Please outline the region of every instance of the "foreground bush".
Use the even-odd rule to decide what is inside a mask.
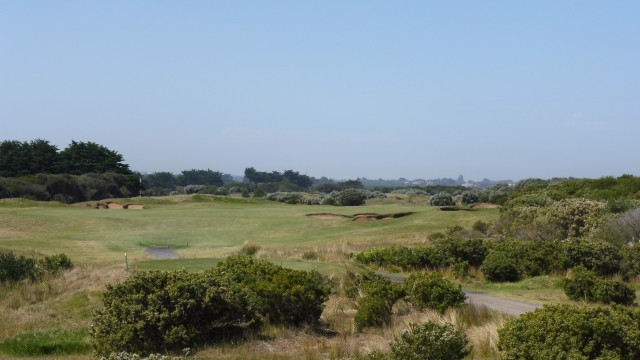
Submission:
[[[392,282],[389,278],[370,272],[355,275],[347,285],[345,289],[346,295],[354,302],[357,312],[354,320],[357,329],[360,330],[366,327],[379,326],[390,323],[391,319],[393,304],[404,295],[403,289],[399,284]]]
[[[91,332],[94,348],[98,355],[106,356],[111,353],[122,351],[141,354],[171,351],[176,352],[184,348],[203,343],[225,336],[256,321],[256,316],[248,301],[249,295],[242,287],[231,284],[225,284],[216,278],[185,272],[166,272],[155,271],[138,273],[117,285],[108,285],[103,298],[103,307],[94,314]]]
[[[491,252],[486,258],[482,266],[481,271],[488,280],[498,282],[514,282],[520,280],[523,275],[515,258],[511,257],[507,252]]]
[[[206,272],[207,276],[220,279],[226,283],[240,285],[249,295],[249,303],[256,312],[258,316],[273,323],[297,325],[316,322],[319,318],[324,308],[324,304],[331,290],[327,279],[316,271],[306,271],[294,270],[275,265],[267,261],[245,256],[233,256],[218,264],[216,268]]]
[[[411,303],[421,308],[433,309],[443,314],[449,307],[457,307],[463,304],[466,298],[460,286],[448,280],[440,273],[414,273],[409,276],[406,281],[404,287]]]
[[[455,360],[462,359],[470,353],[468,337],[462,332],[456,329],[450,324],[438,324],[434,322],[429,322],[419,325],[411,324],[409,330],[401,334],[391,345],[391,359],[396,360]]]
[[[503,358],[509,360],[576,359],[613,359],[628,360],[640,358],[640,314],[638,310],[619,307],[587,307],[567,305],[547,305],[540,309],[526,313],[517,318],[510,320],[499,332],[499,347],[503,352]]]
[[[573,269],[573,273],[571,278],[565,279],[563,287],[566,295],[571,299],[577,301],[600,302],[606,304],[613,303],[625,305],[632,305],[636,297],[635,292],[631,287],[622,282],[605,279],[599,277],[592,271],[580,266]]]
[[[593,271],[602,276],[615,275],[620,269],[620,263],[622,258],[618,249],[613,245],[604,241],[588,240],[574,238],[566,241],[565,246],[569,267],[583,266],[588,269]]]

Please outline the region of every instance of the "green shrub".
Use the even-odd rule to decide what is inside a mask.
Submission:
[[[362,190],[356,189],[345,189],[340,192],[337,199],[337,204],[341,206],[359,206],[364,204],[366,199],[366,194]]]
[[[613,359],[628,360],[640,358],[640,314],[638,310],[619,307],[587,307],[568,305],[547,305],[542,308],[524,314],[507,322],[503,328],[499,330],[499,347],[505,360],[581,359]]]
[[[367,295],[358,299],[356,306],[357,311],[354,319],[354,323],[357,330],[361,330],[367,327],[380,326],[391,323],[392,310],[392,306],[383,298],[371,295]]]
[[[466,298],[460,286],[448,280],[440,273],[414,273],[409,276],[406,281],[404,287],[411,303],[421,308],[433,309],[443,314],[449,307],[457,307],[463,304]]]
[[[472,230],[473,230],[480,233],[485,235],[489,233],[490,225],[488,222],[485,222],[481,220],[479,220],[473,223],[472,226]]]
[[[0,252],[0,283],[11,282],[17,282],[21,280],[28,279],[34,281],[40,277],[41,273],[38,268],[36,259],[31,258],[27,258],[23,256],[17,256],[12,252]]]
[[[387,248],[375,248],[355,254],[356,261],[366,264],[376,264],[383,267],[398,266],[405,270],[414,269],[431,268],[433,269],[449,265],[454,259],[439,248],[431,247],[419,247],[413,248],[395,246]]]
[[[455,263],[451,266],[451,270],[454,276],[458,279],[466,279],[469,274],[470,266],[467,260]]]
[[[618,248],[611,244],[603,241],[579,239],[576,238],[565,241],[565,250],[567,255],[569,267],[583,266],[588,269],[593,271],[602,276],[612,275],[620,271],[620,265],[621,257]]]
[[[440,253],[446,254],[450,261],[456,260],[457,261],[467,261],[472,266],[480,266],[483,262],[488,252],[488,248],[483,239],[468,239],[452,237],[447,238],[449,239],[438,242],[435,246],[435,248],[440,250]]]
[[[40,266],[41,266],[43,270],[51,274],[56,274],[63,270],[68,270],[73,268],[73,264],[66,254],[57,254],[55,255],[48,256],[38,262]]]
[[[404,332],[391,343],[391,358],[394,360],[455,360],[462,359],[470,353],[469,341],[466,335],[462,332],[456,329],[450,324],[438,324],[434,322],[428,322],[421,325],[411,324],[409,331]]]
[[[506,252],[494,251],[488,254],[481,268],[481,271],[488,280],[498,282],[514,282],[521,279],[522,274],[517,261]]]
[[[635,243],[624,246],[620,249],[621,262],[620,263],[620,270],[626,280],[629,280],[636,277],[640,274],[640,244]]]
[[[98,355],[107,355],[114,352],[124,351],[133,353],[146,354],[157,352],[174,351],[215,340],[234,332],[256,321],[255,314],[248,299],[251,295],[241,286],[223,282],[210,276],[184,272],[166,272],[154,271],[137,273],[120,284],[108,286],[103,298],[103,307],[95,312],[91,332],[93,345]]]
[[[592,271],[588,270],[581,266],[572,269],[572,277],[565,279],[563,286],[565,293],[570,299],[578,301],[599,302],[606,304],[614,303],[625,305],[632,305],[636,297],[635,292],[631,287],[621,282],[600,278]]]
[[[454,203],[452,195],[448,193],[444,192],[440,192],[435,195],[429,200],[429,204],[432,206],[447,206],[454,205]]]
[[[480,202],[480,198],[479,197],[475,192],[471,191],[463,191],[461,195],[461,200],[462,204],[474,204]]]
[[[330,291],[328,280],[316,271],[300,271],[281,267],[266,261],[244,256],[233,256],[218,264],[216,268],[205,272],[207,275],[218,278],[227,283],[242,285],[251,295],[250,303],[260,317],[266,318],[273,323],[291,324],[296,325],[315,322],[319,319]]]
[[[390,323],[393,304],[404,295],[403,289],[399,284],[392,282],[389,278],[370,272],[355,275],[351,274],[348,282],[345,287],[345,292],[348,298],[353,301],[357,310],[355,321],[356,328],[359,330],[365,327],[375,326],[379,326]]]

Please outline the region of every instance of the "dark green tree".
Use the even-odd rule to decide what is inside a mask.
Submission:
[[[165,189],[174,190],[177,183],[177,179],[175,175],[170,172],[153,172],[155,173],[144,175],[143,178],[143,184],[145,188],[150,189]]]
[[[113,172],[123,174],[130,174],[131,172],[128,165],[124,163],[123,156],[117,152],[109,149],[104,146],[91,142],[80,142],[72,141],[70,145],[60,153],[60,160],[59,172],[68,174],[79,175],[87,173],[98,173]]]
[[[28,152],[26,148],[26,144],[15,140],[4,140],[0,145],[0,176],[5,177],[15,177],[29,174],[29,164]]]
[[[211,169],[204,170],[200,170],[192,169],[190,170],[184,170],[177,176],[176,180],[178,185],[186,186],[187,185],[206,185],[221,186],[224,184],[221,172],[210,170]]]

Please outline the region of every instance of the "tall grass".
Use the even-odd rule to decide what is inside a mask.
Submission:
[[[91,348],[88,329],[83,328],[79,329],[57,329],[28,333],[23,333],[14,337],[0,341],[0,352],[10,355],[19,356],[65,355],[83,353],[89,352]]]

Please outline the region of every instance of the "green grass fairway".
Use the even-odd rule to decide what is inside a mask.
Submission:
[[[475,211],[441,211],[437,208],[424,205],[389,203],[352,207],[288,205],[256,199],[248,199],[198,195],[156,198],[124,199],[122,203],[143,203],[147,208],[143,210],[99,210],[92,207],[95,203],[70,205],[9,200],[0,201],[0,248],[13,250],[22,253],[34,252],[40,254],[66,253],[76,262],[115,264],[123,261],[123,253],[128,253],[130,266],[144,269],[175,268],[200,269],[210,262],[239,251],[245,242],[255,244],[270,258],[285,261],[292,266],[296,264],[294,253],[326,247],[348,246],[356,249],[393,244],[425,242],[429,233],[443,230],[452,224],[468,227],[478,220],[493,220],[499,215],[495,208]],[[363,213],[391,214],[400,212],[416,212],[411,215],[395,219],[356,221],[347,218],[321,219],[305,215],[315,213],[330,213],[348,215]],[[171,246],[181,258],[177,260],[154,260],[144,251],[148,245]],[[297,265],[307,268],[318,261],[308,261]]]

